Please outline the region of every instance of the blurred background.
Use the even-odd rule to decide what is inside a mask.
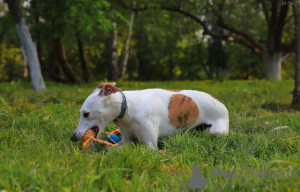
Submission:
[[[218,80],[251,79],[293,79],[295,75],[295,41],[293,11],[289,1],[275,0],[121,0],[28,0],[19,2],[36,48],[44,80],[68,83],[81,83],[99,79],[116,80],[158,81],[173,80],[197,80],[214,79]],[[26,79],[30,80],[27,60],[12,17],[5,1],[0,0],[0,81],[9,81],[17,79]]]

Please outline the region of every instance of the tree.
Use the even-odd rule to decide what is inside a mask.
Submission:
[[[84,0],[80,1],[65,0],[61,1],[46,0],[42,1],[38,0],[31,0],[30,4],[27,8],[28,14],[27,21],[34,32],[33,37],[36,42],[42,69],[53,80],[63,82],[80,83],[83,79],[86,83],[93,77],[92,72],[98,78],[105,78],[106,66],[104,66],[104,60],[101,54],[104,48],[103,43],[112,24],[109,13],[115,11],[110,8],[110,3],[104,0],[102,1]]]
[[[132,33],[133,23],[134,23],[135,11],[131,11],[130,20],[128,27],[128,29],[127,36],[125,40],[123,49],[120,62],[121,70],[120,68],[120,73],[119,75],[120,79],[123,79],[126,72],[128,59],[129,53],[129,46]],[[132,6],[133,10],[136,6],[136,2],[134,1],[131,3],[133,4]]]
[[[204,69],[208,68],[207,61],[207,40],[207,36],[201,45],[200,41],[203,34],[199,32],[199,25],[192,20],[183,18],[182,15],[176,13],[158,9],[149,9],[146,11],[139,11],[136,14],[134,32],[132,40],[129,63],[128,64],[129,75],[130,79],[141,80],[179,80],[188,79],[192,80],[207,79]],[[147,6],[149,4],[138,1],[137,3],[137,7]],[[200,46],[201,57],[197,53],[198,42]],[[123,4],[123,9],[128,9],[126,4]],[[202,59],[205,66],[201,66],[201,60]],[[220,56],[215,54],[214,56]]]
[[[108,71],[108,80],[118,80],[119,76],[118,78],[119,71],[118,64],[117,45],[117,31],[116,24],[114,21],[113,26],[114,27],[107,41],[107,45],[108,49],[107,53],[108,53],[107,57]]]
[[[52,67],[50,67],[43,57],[42,37],[41,36],[41,22],[40,7],[37,0],[32,0],[31,2],[31,6],[34,11],[33,11],[30,13],[34,18],[35,39],[36,43],[38,58],[40,63],[42,67],[49,75],[51,79],[57,82],[65,82],[67,81],[62,78],[61,74],[51,68],[54,68],[52,64]],[[50,62],[49,63],[53,63],[53,57]],[[54,54],[54,48],[52,50],[53,56]],[[54,46],[54,45],[52,46],[53,48]]]
[[[10,12],[16,24],[16,28],[20,39],[25,51],[26,56],[28,61],[30,71],[30,75],[33,89],[36,91],[45,91],[46,87],[41,73],[39,60],[38,59],[37,51],[31,37],[30,33],[23,15],[24,15],[22,10],[17,0],[8,0],[5,2],[7,2]]]
[[[78,29],[78,33],[77,31],[76,35],[78,50],[79,57],[81,65],[81,66],[83,73],[83,78],[86,83],[88,83],[92,77],[92,75],[87,63],[86,58],[86,56],[84,50],[84,44],[82,38],[81,33]]]
[[[56,57],[62,68],[66,76],[70,81],[72,83],[79,83],[81,82],[81,78],[76,74],[68,60],[65,53],[64,48],[61,42],[61,36],[63,36],[63,32],[60,32],[59,34],[59,30],[61,30],[62,26],[61,24],[57,24],[56,20],[53,20],[53,27],[54,33],[53,35],[55,36],[54,40],[54,44]]]
[[[63,1],[55,0],[54,2],[53,0],[54,9],[56,10],[50,10],[54,12],[55,13],[50,13],[51,17],[52,24],[53,30],[53,37],[54,41],[55,53],[57,60],[62,68],[64,72],[64,73],[71,83],[80,83],[81,79],[76,73],[73,69],[72,65],[69,62],[63,45],[62,38],[64,37],[66,29],[67,22],[65,18],[61,19],[61,13],[58,12],[60,12],[65,13],[68,9],[69,1]]]
[[[136,3],[135,0],[132,3],[132,9],[129,22],[128,27],[127,35],[125,39],[124,44],[121,55],[119,61],[118,59],[117,48],[117,44],[118,40],[117,39],[118,35],[117,30],[117,26],[116,22],[113,22],[113,29],[111,32],[107,42],[108,44],[108,60],[107,62],[109,67],[108,74],[108,79],[110,80],[114,80],[123,79],[126,72],[128,59],[129,57],[129,46],[132,33],[133,24],[134,24],[135,11],[134,11]]]
[[[296,109],[300,109],[300,11],[298,5],[299,7],[299,2],[298,0],[294,0],[293,3],[292,7],[293,5],[294,21],[295,27],[296,45],[296,65],[295,63],[296,68],[295,75],[295,87],[293,93],[293,100],[291,106]]]
[[[266,71],[266,79],[274,78],[276,80],[281,80],[281,63],[293,50],[295,46],[295,41],[287,42],[283,41],[283,33],[285,28],[291,19],[291,15],[288,15],[289,6],[285,0],[273,0],[269,1],[261,0],[251,1],[253,2],[239,0],[237,1],[231,1],[219,0],[203,2],[204,1],[196,0],[193,3],[181,1],[171,1],[166,5],[161,3],[153,7],[178,13],[183,15],[191,19],[201,25],[203,30],[203,34],[226,41],[240,44],[247,47],[254,53],[264,60]],[[256,23],[264,21],[266,25],[260,27],[267,28],[259,31],[265,31],[265,33],[257,34],[253,34],[253,26],[244,27],[250,22],[254,21],[255,18]],[[136,11],[140,11],[147,10],[150,6],[145,6],[140,8],[136,8]],[[252,21],[249,21],[250,15],[253,16]],[[202,13],[198,11],[202,9]],[[239,27],[243,25],[243,29]],[[246,17],[242,19],[241,17]]]

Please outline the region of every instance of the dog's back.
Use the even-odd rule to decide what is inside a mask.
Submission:
[[[204,92],[192,90],[175,90],[153,89],[145,89],[147,90],[131,91],[125,91],[124,94],[135,101],[133,102],[136,112],[133,113],[138,113],[139,118],[147,117],[149,120],[153,119],[155,126],[159,126],[159,135],[162,137],[174,132],[174,130],[179,130],[203,124],[210,125],[210,133],[217,133],[228,134],[229,130],[229,120],[227,108],[218,100],[212,96]]]

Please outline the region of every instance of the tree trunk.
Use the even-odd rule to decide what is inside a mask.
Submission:
[[[54,35],[56,35],[57,36],[54,40],[54,44],[55,52],[56,57],[61,66],[64,73],[71,83],[80,83],[81,81],[80,76],[79,78],[73,70],[69,62],[68,61],[66,56],[60,39],[58,36],[62,34],[58,34],[58,31],[56,21],[53,21]]]
[[[60,41],[60,38],[56,38],[58,39],[55,39],[55,46],[56,56],[58,61],[62,67],[63,70],[65,75],[69,79],[71,83],[80,83],[81,81],[80,76],[79,78],[73,70],[67,59],[62,45]]]
[[[300,12],[298,6],[298,0],[294,0],[293,10],[294,16],[295,31],[296,41],[296,62],[295,83],[295,87],[293,93],[293,100],[291,106],[294,108],[299,110],[300,108]]]
[[[79,55],[80,60],[83,73],[83,78],[86,83],[90,82],[89,81],[92,77],[92,75],[89,68],[87,63],[85,54],[84,49],[83,41],[81,36],[81,32],[79,30],[76,35],[77,41],[77,43]]]
[[[208,79],[212,79],[212,73],[211,73],[207,70],[206,65],[203,60],[203,56],[201,50],[202,43],[204,38],[204,35],[201,42],[201,43],[197,45],[197,50],[199,61],[204,71],[208,78]]]
[[[124,45],[122,52],[120,63],[120,68],[121,70],[120,79],[123,79],[126,72],[128,59],[129,53],[129,47],[131,36],[134,20],[135,15],[135,11],[132,11],[130,17],[130,23],[128,27],[128,31],[127,36],[125,40]],[[135,7],[136,2],[134,0],[133,2],[133,10]]]
[[[61,77],[64,81],[65,82],[69,81],[64,78],[63,77],[63,71],[61,66],[57,60],[56,58],[55,41],[53,38],[51,44],[51,49],[48,53],[48,60],[50,64],[51,62],[51,69],[57,76]]]
[[[36,91],[45,91],[46,87],[42,76],[36,48],[33,42],[28,28],[24,18],[23,13],[19,4],[17,0],[7,0],[7,3],[12,16],[16,24],[16,28],[22,44],[24,48],[25,52],[28,62],[30,71],[30,75],[33,88]]]
[[[33,0],[34,1],[31,1],[32,8],[36,10],[35,13],[34,17],[35,21],[36,29],[35,31],[36,35],[36,45],[38,57],[39,61],[41,65],[44,69],[49,75],[52,80],[59,82],[67,82],[61,77],[60,73],[57,73],[50,68],[45,62],[42,57],[42,45],[40,31],[39,29],[40,17],[37,5],[37,2]],[[48,62],[51,63],[53,62]]]
[[[28,78],[28,64],[27,59],[24,48],[22,46],[21,48],[21,65],[23,69],[22,72],[23,70],[23,76],[24,78]]]
[[[42,53],[41,38],[39,33],[37,33],[37,48],[38,58],[41,65],[47,72],[51,78],[52,79],[55,81],[60,82],[66,82],[66,80],[65,80],[61,77],[60,73],[57,73],[50,68],[44,61],[42,58]]]
[[[110,36],[108,39],[108,62],[107,60],[108,66],[108,80],[118,80],[118,70],[119,72],[118,66],[118,62],[117,45],[117,32],[116,23],[114,22],[113,24],[114,28],[110,35]]]
[[[264,52],[263,54],[263,58],[265,63],[266,71],[266,77],[268,80],[273,79],[279,81],[281,80],[281,65],[282,61],[287,57],[285,56],[284,56],[282,52],[277,53],[275,52]]]
[[[138,27],[135,38],[137,41],[136,45],[137,49],[138,70],[138,80],[141,81],[149,80],[151,75],[149,75],[149,72],[151,68],[151,59],[153,59],[153,55],[151,50],[149,44],[148,34],[143,27],[139,28]],[[135,20],[138,22],[137,25],[142,25],[142,21],[140,20]]]
[[[172,56],[172,52],[169,53],[168,66],[168,80],[172,80],[173,78],[173,70],[174,68]]]

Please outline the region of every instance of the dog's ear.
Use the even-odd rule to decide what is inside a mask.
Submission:
[[[100,89],[102,88],[106,85],[108,84],[113,86],[117,83],[113,82],[109,83],[105,82],[106,83],[101,83],[96,87]]]
[[[111,84],[106,84],[100,89],[99,94],[101,96],[108,96],[117,92],[121,91],[120,89],[116,87]]]

